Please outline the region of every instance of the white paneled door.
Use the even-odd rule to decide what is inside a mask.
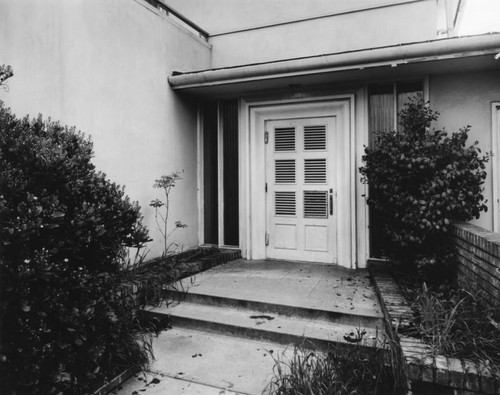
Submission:
[[[337,263],[336,190],[336,128],[336,117],[320,117],[316,118],[273,120],[265,121],[266,173],[266,254],[268,258],[331,263]]]

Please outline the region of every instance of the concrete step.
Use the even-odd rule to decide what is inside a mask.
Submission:
[[[310,320],[321,320],[353,327],[364,327],[374,329],[379,328],[383,328],[383,319],[380,314],[377,314],[371,306],[358,306],[354,309],[350,308],[334,307],[334,302],[328,304],[329,309],[324,309],[325,303],[311,308],[310,303],[301,306],[296,300],[293,304],[288,304],[285,298],[274,299],[268,296],[260,298],[258,294],[250,297],[240,298],[233,293],[217,294],[205,292],[201,293],[196,291],[196,288],[191,288],[186,292],[171,290],[167,291],[167,297],[171,300],[178,302],[186,302],[198,304],[233,308],[240,309],[251,309],[262,313],[277,314],[283,316],[292,316]]]
[[[306,347],[325,351],[333,342],[341,346],[350,347],[357,345],[371,348],[376,347],[383,348],[384,335],[382,329],[367,328],[359,325],[348,325],[337,323],[322,319],[312,319],[304,317],[265,312],[248,308],[241,308],[195,303],[186,301],[179,303],[174,303],[167,307],[154,308],[149,312],[158,316],[170,315],[173,327],[186,328],[234,335],[240,337],[274,342],[280,344],[301,344],[307,339]],[[360,338],[359,333],[365,332]]]

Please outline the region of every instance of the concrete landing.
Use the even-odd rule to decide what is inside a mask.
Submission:
[[[267,260],[259,261],[251,261],[240,259],[228,264],[216,267],[185,280],[179,288],[188,289],[186,300],[191,302],[242,308],[248,308],[290,315],[297,315],[309,318],[322,318],[350,325],[365,325],[373,327],[383,327],[383,316],[373,287],[366,270],[349,270],[338,266],[310,263]]]

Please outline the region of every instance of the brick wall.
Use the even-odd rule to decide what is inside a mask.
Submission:
[[[454,236],[454,242],[457,249],[458,261],[457,274],[459,283],[463,288],[476,291],[481,290],[485,292],[486,299],[491,303],[492,307],[500,307],[500,234],[489,231],[475,225],[464,223],[455,223],[452,228],[452,232]]]

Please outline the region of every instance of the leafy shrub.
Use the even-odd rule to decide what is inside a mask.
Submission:
[[[397,260],[433,264],[438,260],[445,260],[451,251],[447,238],[450,223],[455,220],[466,221],[479,216],[480,212],[488,208],[483,204],[482,185],[486,177],[485,164],[489,159],[488,155],[481,156],[477,141],[467,148],[466,144],[470,127],[468,126],[450,136],[443,130],[430,129],[430,124],[438,118],[438,113],[433,111],[419,97],[409,102],[406,109],[401,112],[402,132],[392,131],[376,132],[374,148],[365,148],[364,166],[360,168],[362,181],[369,184],[370,191],[368,201],[370,208],[378,216],[384,219],[383,230],[387,253]]]
[[[148,240],[147,231],[141,222],[140,208],[126,197],[122,188],[107,180],[104,174],[96,171],[92,162],[92,143],[80,133],[41,117],[18,119],[0,101],[0,217],[1,221],[0,286],[0,374],[4,393],[77,394],[89,392],[91,386],[112,376],[125,366],[144,364],[147,360],[145,345],[136,341],[136,303],[130,289],[122,284],[127,274],[121,271],[128,247],[141,247]]]

